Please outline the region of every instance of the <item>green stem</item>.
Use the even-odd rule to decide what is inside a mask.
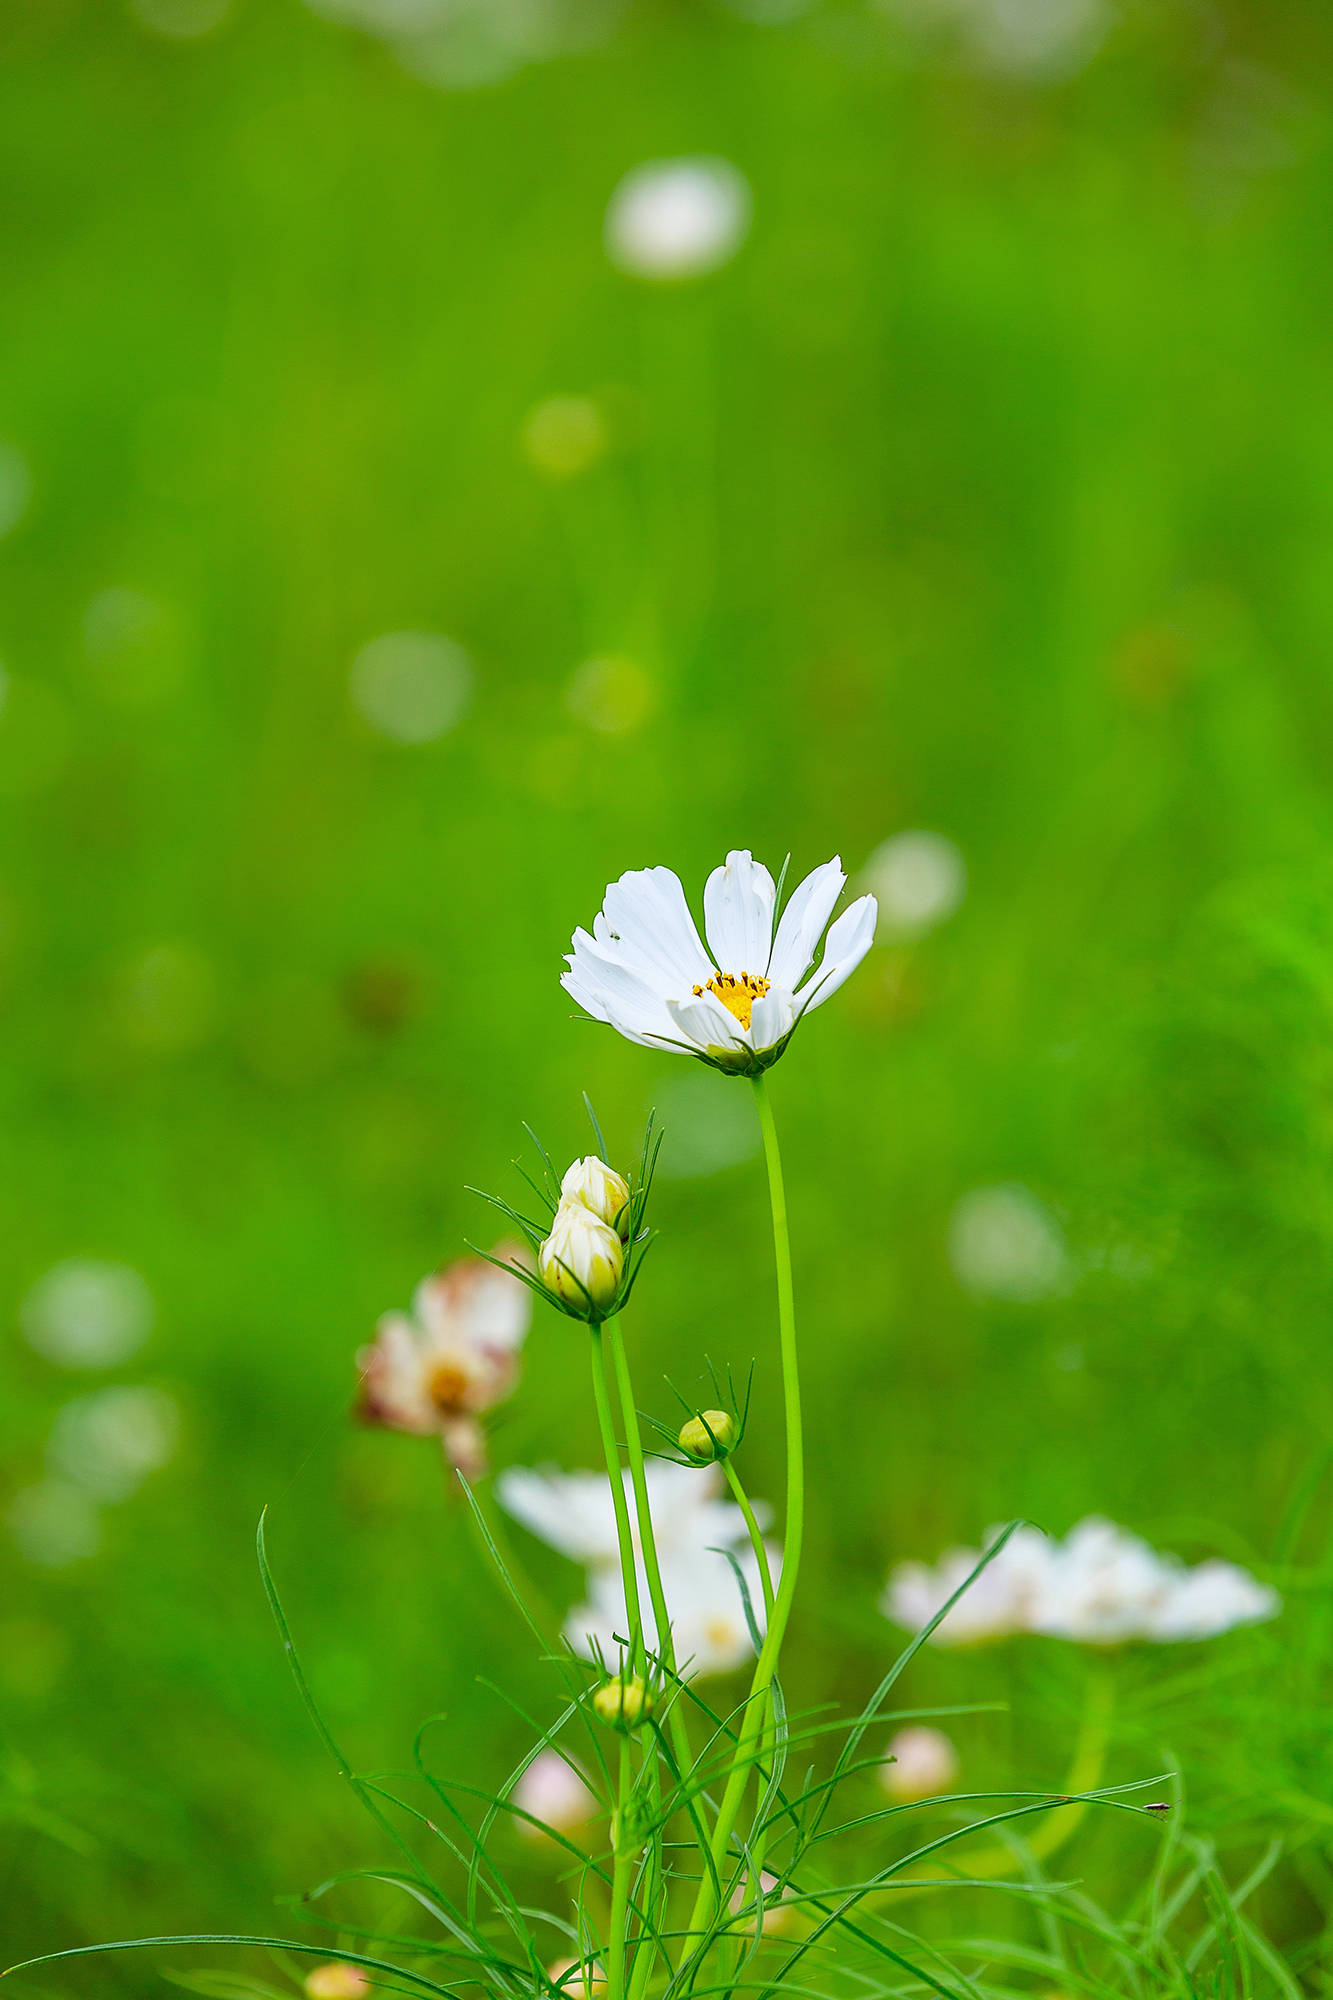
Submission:
[[[607,1963],[608,1981],[608,2000],[625,2000],[626,1956],[629,1904],[629,1888],[632,1855],[623,1842],[623,1816],[630,1793],[632,1774],[628,1737],[622,1735],[620,1742],[618,1776],[618,1800],[614,1828],[615,1852]]]
[[[599,1427],[615,1515],[627,1612],[630,1626],[631,1670],[637,1671],[643,1661],[643,1634],[634,1546],[611,1408],[601,1324],[590,1324],[593,1389]]]
[[[612,1360],[620,1403],[648,1587],[658,1636],[657,1653],[669,1678],[675,1675],[676,1664],[668,1608],[663,1585],[650,1507],[641,1434],[626,1351],[618,1317],[613,1315],[607,1322]],[[666,1719],[671,1729],[673,1749],[683,1775],[688,1773],[693,1761],[685,1720],[678,1700],[673,1699]]]
[[[737,1473],[732,1459],[728,1457],[722,1462],[728,1485],[743,1515],[756,1559],[764,1599],[766,1619],[771,1620],[774,1607],[774,1592],[768,1559],[768,1552],[750,1502]]]
[[[781,1573],[763,1647],[756,1666],[744,1717],[712,1839],[713,1868],[720,1878],[751,1770],[761,1753],[761,1740],[769,1712],[768,1693],[776,1672],[796,1587],[804,1529],[804,1452],[789,1231],[782,1168],[776,1129],[763,1075],[752,1079],[763,1139],[768,1174],[774,1244],[787,1451],[786,1516]],[[719,1905],[711,1870],[702,1878],[689,1925],[691,1937],[712,1919]]]

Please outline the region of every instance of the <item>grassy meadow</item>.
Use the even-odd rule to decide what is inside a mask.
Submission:
[[[258,1514],[313,1689],[359,1768],[401,1768],[420,1720],[441,1712],[450,1769],[480,1786],[509,1773],[543,1713],[553,1686],[490,1576],[433,1444],[354,1424],[355,1351],[428,1270],[495,1235],[468,1182],[511,1193],[526,1119],[559,1159],[587,1150],[584,1089],[626,1158],[654,1107],[665,1126],[655,1248],[626,1323],[644,1406],[665,1417],[712,1360],[756,1375],[746,1480],[780,1504],[783,1460],[767,1194],[745,1086],[572,1016],[560,956],[621,870],[667,862],[692,893],[732,846],[802,874],[836,851],[861,889],[884,842],[908,829],[943,834],[966,864],[962,902],[918,936],[893,925],[772,1076],[791,1199],[812,1486],[806,1569],[783,1681],[801,1707],[862,1701],[903,1640],[876,1608],[889,1569],[1021,1515],[1057,1533],[1098,1512],[1191,1559],[1224,1555],[1278,1586],[1280,1618],[1206,1643],[1100,1651],[1044,1638],[919,1656],[902,1685],[909,1705],[996,1704],[951,1724],[965,1787],[1061,1787],[1090,1699],[1111,1700],[1104,1783],[1180,1771],[1175,1828],[1208,1843],[1272,1950],[1218,1973],[1206,1940],[1189,1987],[1102,1968],[1081,1992],[1333,1994],[1333,1470],[1333,370],[1328,252],[1333,20],[1314,4],[1128,0],[1060,60],[999,62],[953,10],[846,0],[744,13],[715,0],[643,0],[525,61],[429,69],[365,27],[286,0],[23,0],[0,20],[0,158],[6,309],[0,320],[0,994],[3,1016],[0,1278],[0,1958],[153,1931],[291,1931],[281,1899],[378,1854],[296,1698],[254,1564]],[[616,183],[642,161],[692,154],[734,162],[754,200],[750,234],[723,269],[681,285],[635,279],[607,258],[602,219]],[[574,1325],[540,1309],[491,1446],[495,1464],[597,1463],[583,1344]],[[113,1386],[153,1389],[178,1415],[174,1451],[127,1494],[82,1501],[67,1406]],[[140,1344],[99,1366],[67,1367],[32,1335],[43,1276],[76,1259],[139,1273]],[[1051,1866],[1114,1913],[1143,1896],[1164,1835],[1138,1819],[1089,1815]],[[959,1203],[1013,1186],[1041,1220],[1046,1280],[967,1280]],[[16,1999],[166,1992],[163,1974],[264,1964],[188,1951],[45,1967],[12,1981]],[[424,720],[366,697],[365,646],[400,631],[434,634]],[[1018,1900],[978,1889],[922,1900],[904,1919],[937,1938],[1029,1938]],[[525,1567],[562,1612],[581,1588],[575,1569],[514,1529]],[[550,1869],[513,1838],[504,1852],[535,1895]],[[993,1990],[1049,1996],[1049,1976],[1017,1965]],[[1178,1914],[1187,1945],[1211,1920],[1203,1886]]]

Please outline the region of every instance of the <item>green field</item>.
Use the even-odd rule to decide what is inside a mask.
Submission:
[[[454,1775],[496,1784],[529,1740],[512,1706],[549,1713],[553,1683],[484,1567],[434,1445],[352,1423],[356,1350],[428,1269],[495,1235],[468,1182],[509,1193],[527,1119],[561,1161],[587,1149],[584,1089],[625,1158],[654,1106],[666,1128],[653,1253],[626,1324],[642,1403],[665,1418],[713,1361],[756,1376],[746,1480],[780,1503],[783,1459],[767,1195],[745,1086],[572,1017],[560,957],[621,870],[668,863],[692,892],[733,846],[802,875],[837,851],[858,890],[881,843],[910,828],[945,835],[967,866],[961,906],[915,938],[891,930],[773,1074],[791,1195],[813,1489],[803,1590],[783,1677],[795,1702],[859,1704],[902,1642],[876,1608],[888,1569],[1021,1515],[1056,1533],[1101,1512],[1190,1559],[1230,1557],[1282,1590],[1278,1620],[1201,1644],[1098,1651],[1047,1638],[919,1657],[902,1686],[910,1704],[1004,1704],[953,1725],[966,1787],[1061,1787],[1092,1684],[1114,1690],[1105,1783],[1181,1771],[1184,1820],[1234,1886],[1271,1860],[1245,1909],[1290,1971],[1199,1958],[1198,1995],[1333,1994],[1326,1930],[1333,1898],[1333,1366],[1333,352],[1329,343],[1333,16],[1316,4],[1129,0],[1063,59],[1000,58],[966,26],[999,0],[959,0],[957,28],[920,34],[888,0],[829,0],[765,21],[713,0],[641,0],[571,47],[520,61],[496,28],[411,49],[288,0],[21,0],[0,22],[0,665],[3,1392],[0,1405],[0,1958],[153,1931],[293,1931],[274,1901],[380,1856],[293,1692],[253,1559],[258,1513],[312,1686],[360,1768],[402,1767],[421,1718],[443,1711]],[[712,276],[662,285],[617,270],[602,243],[611,191],[641,161],[689,154],[733,161],[754,199],[749,237]],[[491,1449],[497,1465],[598,1462],[580,1329],[541,1309]],[[69,1259],[130,1266],[153,1296],[152,1332],[111,1366],[69,1369],[32,1345],[33,1287]],[[180,1413],[171,1461],[96,1510],[55,1444],[66,1405],[116,1384],[165,1391]],[[1035,1196],[1050,1252],[1045,1283],[961,1281],[958,1203],[1011,1183]],[[440,634],[441,715],[387,733],[352,665],[379,634]],[[1162,1835],[1108,1814],[1070,1836],[1055,1872],[1120,1913],[1144,1890]],[[24,1973],[15,1996],[149,1995],[208,1955],[186,1951]],[[1018,1902],[978,1889],[904,1914],[937,1939],[1029,1936]],[[526,1566],[558,1609],[579,1594],[577,1572],[514,1530]],[[573,470],[550,446],[552,398],[577,398]],[[504,1852],[534,1897],[550,1871],[513,1839]],[[1048,1995],[1050,1979],[1017,1968],[994,1990]],[[1209,1922],[1203,1890],[1179,1914],[1182,1939]]]

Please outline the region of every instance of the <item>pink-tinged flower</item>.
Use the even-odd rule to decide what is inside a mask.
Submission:
[[[358,1411],[364,1421],[420,1436],[438,1436],[449,1462],[471,1479],[486,1471],[485,1433],[478,1418],[511,1395],[519,1377],[519,1353],[530,1322],[530,1295],[521,1281],[481,1259],[465,1259],[423,1280],[414,1294],[412,1313],[391,1312],[380,1317],[374,1342],[357,1354],[361,1375]],[[505,1259],[516,1254],[513,1245],[500,1245],[495,1254]]]
[[[760,1886],[763,1902],[762,1932],[766,1937],[782,1936],[790,1933],[796,1912],[787,1899],[790,1892],[781,1889],[779,1879],[767,1870],[760,1872]],[[735,1928],[753,1930],[758,1910],[752,1872],[740,1882],[732,1893],[729,1903],[730,1911],[739,1918],[744,1911],[744,1921]]]
[[[345,1962],[332,1961],[315,1967],[304,1980],[304,1990],[309,2000],[358,2000],[372,1990],[367,1976],[359,1967]]]
[[[516,1818],[515,1825],[521,1835],[536,1840],[544,1838],[547,1829],[568,1835],[588,1825],[602,1811],[599,1802],[576,1767],[558,1752],[548,1748],[538,1753],[517,1783],[513,1795],[515,1804],[532,1818]]]
[[[898,1802],[914,1802],[943,1793],[957,1778],[960,1763],[953,1743],[944,1732],[930,1726],[917,1725],[902,1728],[889,1741],[886,1760],[879,1768],[880,1781],[885,1791]]]

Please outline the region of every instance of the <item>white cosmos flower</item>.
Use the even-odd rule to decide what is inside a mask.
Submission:
[[[478,1417],[512,1394],[518,1378],[518,1355],[530,1321],[530,1296],[524,1284],[482,1259],[465,1259],[425,1279],[414,1293],[412,1313],[390,1312],[379,1319],[374,1342],[358,1352],[361,1375],[359,1412],[365,1421],[417,1435],[439,1435],[448,1460],[471,1478],[486,1470],[485,1441]],[[513,1246],[497,1246],[496,1256],[513,1255]]]
[[[644,1046],[680,1050],[726,1071],[755,1075],[777,1060],[801,1017],[833,994],[862,961],[874,938],[876,899],[864,895],[831,924],[818,968],[810,969],[846,878],[837,857],[813,871],[793,892],[775,928],[776,889],[769,871],[746,851],[733,851],[708,879],[703,896],[708,950],[701,941],[678,877],[665,866],[628,872],[608,887],[592,933],[576,930],[561,983],[586,1012]]]
[[[734,1551],[732,1556],[702,1545],[661,1557],[660,1570],[678,1673],[687,1678],[729,1672],[754,1657],[755,1650],[746,1616],[744,1599],[732,1560],[740,1570],[760,1637],[765,1630],[765,1610],[757,1560],[750,1546]],[[570,1612],[563,1629],[571,1646],[585,1657],[615,1660],[621,1645],[631,1637],[622,1576],[618,1567],[600,1566],[589,1573],[588,1600]],[[650,1651],[659,1651],[659,1639],[642,1558],[636,1563],[644,1641]],[[775,1576],[780,1566],[780,1551],[768,1548],[770,1573]]]
[[[608,254],[619,267],[635,276],[658,281],[675,281],[703,275],[724,265],[739,246],[749,228],[751,201],[748,184],[731,162],[705,156],[647,162],[628,173],[614,191],[606,214],[605,241]]]
[[[605,1473],[512,1467],[497,1476],[496,1495],[506,1510],[538,1537],[569,1558],[594,1568],[619,1566],[619,1544],[611,1489]],[[719,1467],[693,1468],[663,1459],[648,1459],[644,1469],[656,1545],[662,1560],[703,1547],[737,1547],[749,1538],[741,1509],[717,1497],[722,1483]],[[638,1548],[638,1530],[631,1476],[627,1468],[623,1473],[634,1542]],[[761,1526],[767,1523],[768,1509],[756,1507]]]
[[[1279,1595],[1237,1566],[1213,1559],[1191,1569],[1173,1555],[1159,1553],[1139,1537],[1109,1521],[1093,1517],[1078,1524],[1063,1541],[1045,1539],[1034,1529],[1020,1528],[931,1636],[937,1644],[963,1644],[1025,1631],[1091,1644],[1112,1645],[1135,1640],[1163,1642],[1204,1639],[1240,1625],[1272,1618],[1282,1609]],[[900,1564],[891,1577],[881,1608],[897,1624],[916,1629],[928,1621],[963,1583],[980,1558],[976,1550],[950,1550],[934,1569],[915,1563]]]

